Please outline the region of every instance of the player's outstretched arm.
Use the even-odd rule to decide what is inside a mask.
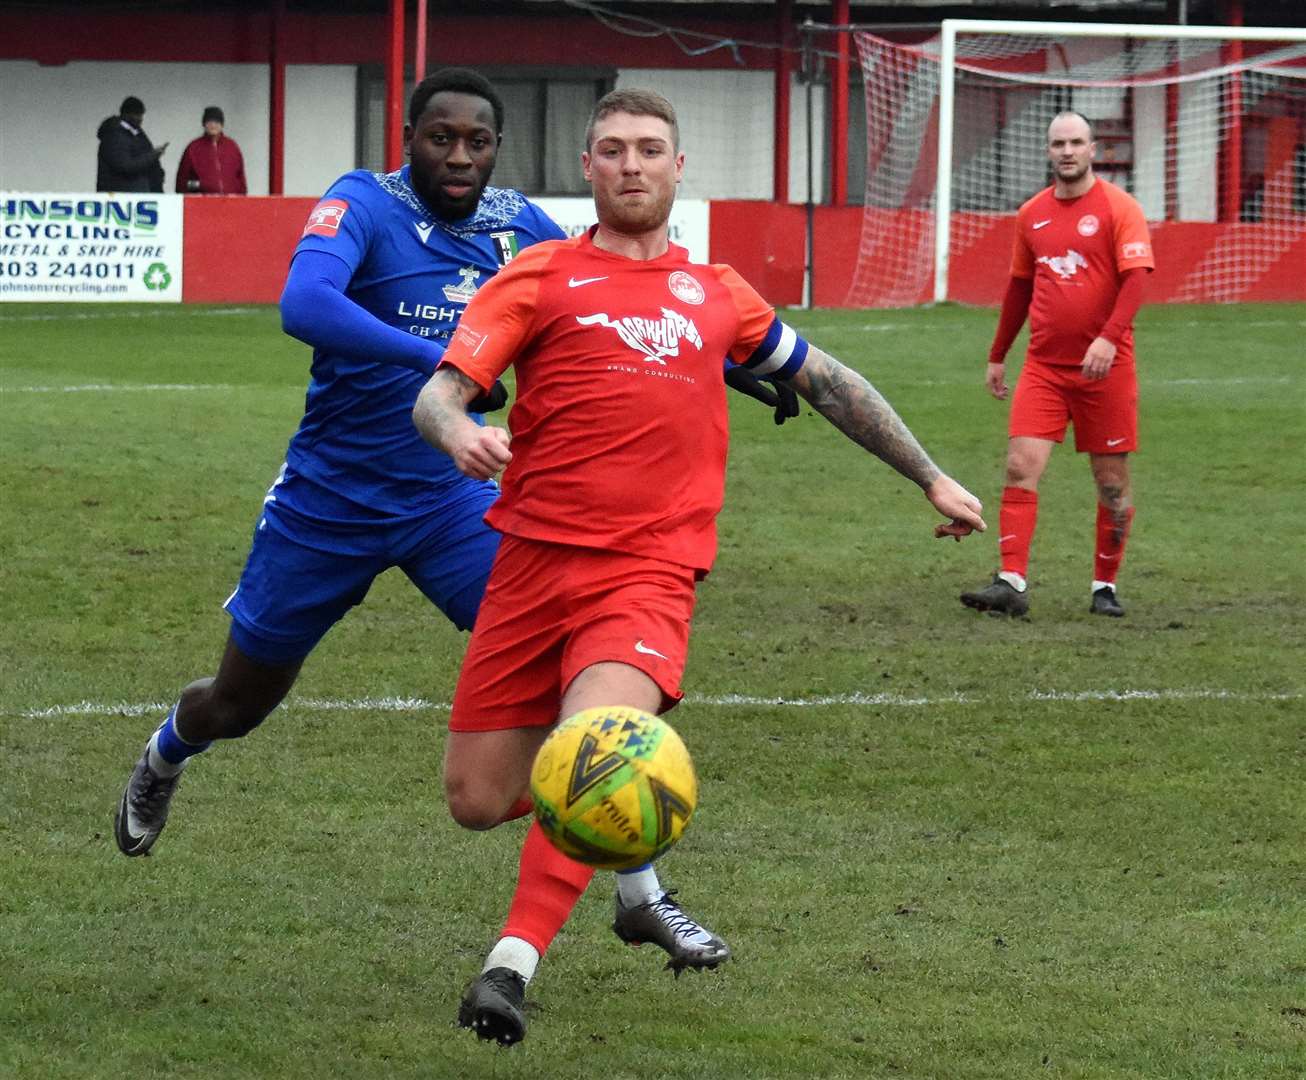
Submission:
[[[792,387],[839,430],[920,487],[937,510],[951,521],[936,528],[936,536],[952,535],[958,539],[972,531],[985,529],[980,501],[939,470],[888,401],[862,376],[814,346],[810,346],[805,361],[789,382]]]
[[[317,348],[360,359],[403,366],[426,376],[433,374],[443,354],[443,348],[434,342],[390,326],[345,294],[354,269],[338,256],[310,249],[299,252],[293,259],[280,302],[283,330],[289,335]]]
[[[508,432],[501,428],[479,425],[468,417],[467,405],[482,393],[482,388],[473,380],[455,367],[443,364],[420,391],[413,412],[413,421],[419,432],[429,443],[446,453],[463,474],[479,479],[491,479],[511,460]]]

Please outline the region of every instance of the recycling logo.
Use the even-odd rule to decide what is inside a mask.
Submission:
[[[153,291],[162,291],[167,289],[171,283],[172,277],[165,263],[161,262],[154,262],[148,266],[143,275],[143,282],[146,288]]]

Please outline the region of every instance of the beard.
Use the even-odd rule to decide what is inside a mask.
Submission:
[[[669,186],[664,193],[649,192],[646,199],[634,203],[606,193],[595,192],[595,202],[598,219],[606,226],[623,234],[639,234],[654,230],[667,223],[675,196],[675,186]]]
[[[1077,162],[1056,165],[1056,175],[1061,181],[1072,183],[1079,181],[1088,173],[1091,164],[1087,162],[1081,164]]]

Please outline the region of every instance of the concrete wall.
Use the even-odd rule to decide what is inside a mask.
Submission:
[[[48,67],[32,61],[0,61],[0,190],[94,191],[96,171],[96,130],[104,117],[115,114],[124,96],[135,95],[147,105],[144,127],[154,144],[170,143],[163,159],[166,190],[172,191],[177,165],[186,143],[200,134],[203,107],[218,104],[226,115],[226,131],[241,146],[251,195],[268,193],[268,67],[258,64],[80,62]],[[355,67],[348,65],[297,65],[287,68],[285,194],[317,195],[337,176],[354,166]]]
[[[183,146],[201,133],[200,115],[207,104],[224,108],[227,133],[240,143],[251,194],[268,193],[268,67],[262,64],[77,62],[47,67],[32,61],[0,60],[0,190],[94,191],[97,127],[131,93],[146,103],[145,130],[155,144],[170,142],[164,161],[166,190],[171,191]],[[767,70],[621,69],[617,86],[643,86],[663,92],[677,107],[688,164],[681,194],[687,198],[770,199],[773,193],[774,75]],[[287,67],[284,194],[315,196],[356,163],[356,69],[355,65],[291,65]],[[795,82],[791,94],[790,191],[795,202],[805,200],[805,90]],[[815,93],[815,131],[824,133],[824,93]],[[816,140],[815,176],[821,178],[825,151],[823,135]]]

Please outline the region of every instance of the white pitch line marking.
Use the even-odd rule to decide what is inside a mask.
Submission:
[[[1275,386],[1296,384],[1300,379],[1285,375],[1281,376],[1210,378],[1181,378],[1169,379],[1139,378],[1140,385],[1147,389],[1173,387],[1192,387]],[[895,381],[896,386],[913,388],[930,387],[980,387],[979,383],[973,378],[941,379],[918,379],[904,378]]]
[[[53,386],[0,387],[0,393],[64,393],[87,392],[145,391],[157,392],[226,391],[249,388],[226,384],[79,384],[81,385]]]
[[[995,703],[1004,699],[982,696],[973,697],[962,694],[921,697],[880,693],[854,693],[811,697],[771,697],[737,694],[710,695],[688,694],[685,703],[705,707],[739,707],[812,708],[853,705],[912,708],[957,704]],[[1125,690],[1031,691],[1023,696],[1025,700],[1043,702],[1109,701],[1113,702],[1210,700],[1236,702],[1301,700],[1302,692],[1251,692],[1198,688],[1163,690],[1135,689]],[[346,711],[398,712],[449,711],[449,703],[409,697],[382,697],[376,698],[340,699],[292,698],[282,707],[287,711],[331,712]],[[162,702],[140,703],[101,703],[86,701],[72,704],[27,710],[20,714],[27,720],[68,716],[143,715],[164,715],[171,706]]]
[[[1244,385],[1287,384],[1293,382],[1292,376],[1279,376],[1212,378],[1202,378],[1198,377],[1154,380],[1144,379],[1139,381],[1145,386],[1152,385],[1167,386]]]
[[[954,334],[967,328],[966,324],[959,322],[876,322],[857,324],[829,323],[814,320],[794,319],[804,334],[828,332],[930,333],[935,332]],[[1232,325],[1218,320],[1191,319],[1165,326],[1148,324],[1134,328],[1146,334],[1164,332],[1174,328],[1216,330]],[[1306,320],[1282,319],[1264,319],[1237,323],[1235,329],[1239,334],[1248,329],[1288,327],[1306,329]],[[789,311],[799,312],[803,309],[789,308]]]
[[[122,392],[179,392],[230,391],[257,389],[248,385],[220,384],[169,384],[84,384],[61,386],[46,385],[11,387],[0,386],[0,394],[35,393]],[[1297,381],[1289,376],[1268,376],[1262,377],[1151,379],[1139,380],[1144,387],[1193,386],[1287,385]],[[966,386],[978,385],[972,379],[920,380],[904,379],[900,385],[913,387]]]
[[[125,319],[154,318],[175,315],[181,317],[245,315],[265,310],[255,307],[231,307],[202,310],[175,308],[143,311],[61,312],[48,313],[0,314],[0,322],[68,321],[77,320]]]

